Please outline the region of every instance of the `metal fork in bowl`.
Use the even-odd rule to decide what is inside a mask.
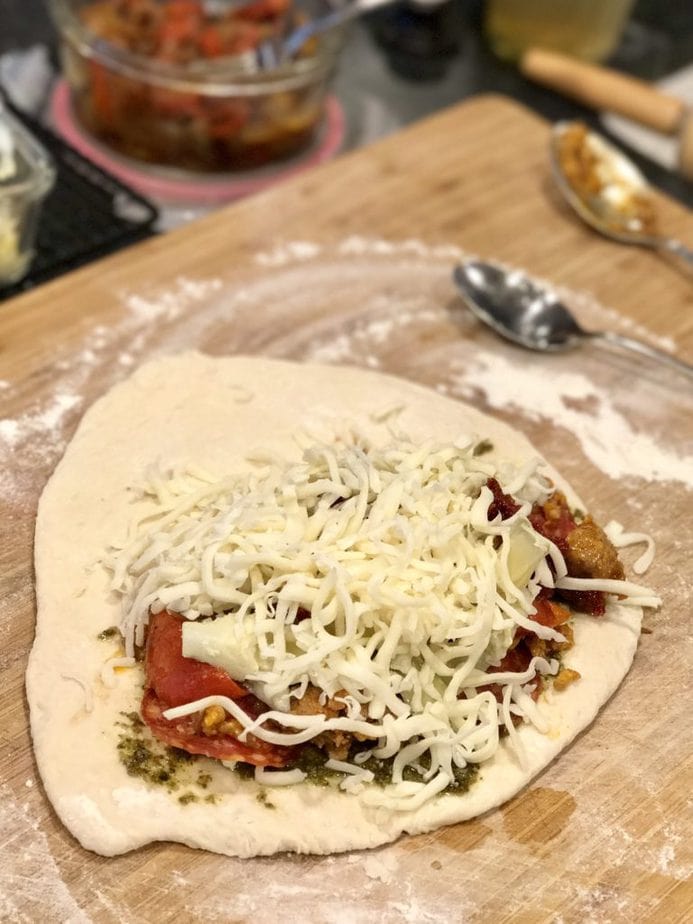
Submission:
[[[293,57],[308,40],[314,36],[332,30],[365,13],[395,2],[395,0],[353,0],[325,14],[312,19],[289,32],[280,29],[276,34],[265,40],[252,52],[255,68],[259,70],[274,70]]]

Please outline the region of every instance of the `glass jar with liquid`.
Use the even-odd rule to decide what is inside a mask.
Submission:
[[[533,46],[548,49],[595,62],[602,62],[615,50],[635,0],[486,0],[484,31],[492,49],[500,58],[512,61],[518,60],[526,49]]]

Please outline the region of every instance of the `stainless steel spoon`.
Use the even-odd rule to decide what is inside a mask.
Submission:
[[[468,260],[454,268],[454,280],[469,308],[483,322],[505,338],[524,347],[539,351],[561,351],[575,347],[585,340],[600,340],[661,362],[693,378],[693,366],[641,341],[613,332],[596,332],[583,329],[553,291],[538,284],[520,271],[505,269],[497,265],[477,260]]]
[[[566,173],[564,161],[560,155],[562,142],[567,132],[575,129],[576,122],[559,122],[553,127],[550,149],[552,170],[559,189],[566,200],[583,220],[600,233],[619,242],[645,246],[675,257],[684,262],[688,269],[693,270],[693,251],[677,240],[665,236],[650,228],[627,208],[627,202],[635,197],[641,200],[653,202],[648,182],[633,162],[621,151],[596,132],[589,130],[586,136],[586,142],[598,161],[599,188],[588,195],[580,195]]]

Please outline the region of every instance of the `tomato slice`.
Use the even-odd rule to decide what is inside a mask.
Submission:
[[[267,706],[223,670],[182,655],[182,617],[167,610],[151,616],[148,629],[145,661],[146,687],[141,706],[142,718],[157,738],[167,744],[194,754],[198,754],[222,760],[238,760],[259,766],[283,767],[296,755],[296,748],[272,745],[250,736],[248,742],[242,742],[232,735],[222,733],[207,735],[202,732],[202,714],[198,712],[173,720],[166,719],[162,713],[172,707],[182,705],[208,696],[221,695],[235,700],[243,711],[253,719],[267,710]]]
[[[532,658],[531,652],[522,638],[517,645],[509,650],[497,666],[488,668],[487,674],[510,672],[515,673],[521,673],[527,670]],[[504,689],[501,684],[492,683],[477,688],[477,692],[491,692],[498,702],[502,702]],[[534,680],[535,690],[531,697],[536,700],[541,692],[543,682],[540,674]],[[514,721],[520,718],[514,717]]]
[[[554,628],[559,627],[571,619],[571,612],[565,607],[558,603],[543,596],[539,596],[533,601],[537,611],[530,619],[546,627]]]
[[[199,712],[174,720],[164,719],[163,712],[170,706],[161,701],[152,689],[147,689],[144,695],[141,706],[142,718],[157,739],[170,746],[181,749],[191,754],[201,755],[221,760],[240,761],[258,766],[284,767],[295,754],[295,749],[266,743],[250,736],[251,740],[245,743],[230,735],[205,736],[200,729],[201,717]]]
[[[221,695],[236,699],[246,696],[249,691],[230,677],[227,671],[182,655],[182,618],[168,611],[163,611],[150,617],[147,638],[145,663],[148,687],[152,688],[159,699],[167,704],[165,708],[181,705],[212,695]]]

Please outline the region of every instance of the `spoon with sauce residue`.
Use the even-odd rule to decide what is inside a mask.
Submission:
[[[551,289],[544,287],[519,271],[506,269],[498,265],[477,260],[469,260],[456,266],[453,274],[455,282],[470,310],[484,323],[506,339],[529,349],[540,351],[561,351],[573,348],[586,340],[600,340],[661,362],[693,378],[693,366],[667,353],[641,341],[613,332],[596,332],[583,329],[568,309]]]
[[[565,199],[585,222],[602,234],[618,241],[652,248],[680,259],[693,271],[693,251],[679,241],[667,237],[659,231],[656,204],[650,187],[645,178],[632,161],[615,146],[580,122],[559,122],[553,128],[550,147],[553,172],[559,188]]]

